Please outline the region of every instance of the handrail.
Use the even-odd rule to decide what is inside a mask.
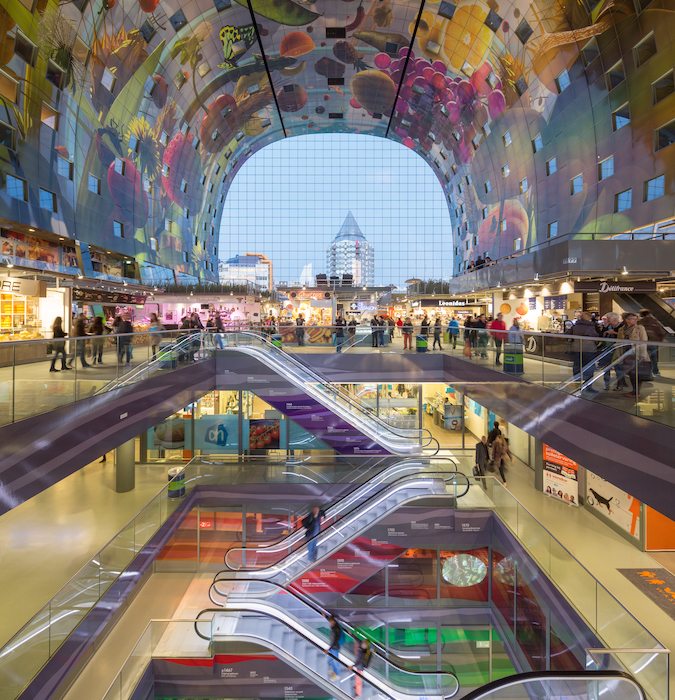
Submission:
[[[225,610],[221,608],[206,608],[198,614],[194,624],[195,633],[202,639],[212,642],[212,637],[205,637],[197,628],[203,614],[211,612],[222,615],[237,613],[251,614],[255,617],[266,617],[271,618],[282,624],[316,648],[323,652],[327,650],[329,646],[323,646],[313,639],[302,629],[293,626],[286,620],[269,613],[253,612],[245,607],[234,606]],[[446,676],[454,679],[456,685],[454,693],[443,695],[444,700],[454,697],[459,690],[459,682],[454,673],[429,671],[423,672],[412,671],[398,667],[402,672],[414,675],[425,675]],[[336,655],[331,658],[336,659],[341,665],[349,671],[357,674],[369,683],[373,682],[367,678],[368,674],[361,670],[354,668],[351,663],[347,663]],[[396,700],[396,696],[390,693],[382,683],[378,683],[379,690],[392,700]],[[260,637],[259,639],[269,645],[276,646],[269,640]],[[298,662],[307,667],[300,658],[294,657]],[[231,635],[236,636],[238,632],[234,631]],[[385,658],[385,663],[389,663]]]
[[[648,700],[645,692],[639,683],[630,675],[624,672],[618,671],[533,671],[512,675],[488,683],[474,690],[463,696],[463,700],[488,700],[495,692],[529,682],[564,680],[573,680],[598,682],[604,680],[624,680],[634,686],[638,694],[639,700]]]
[[[471,485],[469,479],[460,471],[434,471],[403,475],[389,482],[384,482],[381,488],[375,492],[368,495],[359,503],[345,513],[334,523],[310,538],[302,538],[304,544],[320,537],[336,524],[341,522],[353,515],[356,511],[367,507],[370,502],[379,497],[386,491],[406,480],[423,479],[432,479],[440,475],[447,481],[460,475],[466,479],[466,486],[461,494],[456,493],[452,496],[457,499],[467,494]],[[297,535],[300,530],[298,528],[278,542],[267,547],[257,547],[253,548],[237,547],[230,548],[224,556],[224,563],[228,565],[227,558],[234,551],[241,552],[251,551],[251,553],[272,553],[283,550],[292,544],[282,546],[285,541]],[[233,569],[228,566],[228,571],[219,571],[214,578],[214,582],[220,574],[226,574],[235,571],[246,571],[252,569]],[[335,505],[355,496],[356,490],[347,494],[337,501]],[[299,545],[285,556],[289,556],[304,545]],[[363,486],[367,486],[368,482],[364,482]],[[385,473],[380,471],[377,476]],[[401,465],[394,465],[395,469]]]

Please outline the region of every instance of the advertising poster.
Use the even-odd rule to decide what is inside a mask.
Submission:
[[[249,422],[249,450],[251,454],[255,454],[261,451],[269,450],[280,449],[280,419],[277,418],[273,419],[251,419]]]
[[[234,415],[209,415],[200,417],[195,423],[195,448],[204,452],[217,453],[238,452],[238,417]]]
[[[578,464],[544,443],[543,448],[543,490],[545,494],[563,501],[571,505],[577,506],[579,501],[578,488]]]
[[[75,247],[69,244],[63,245],[26,234],[7,230],[3,230],[0,234],[1,254],[4,262],[24,267],[54,272],[62,272],[68,274],[78,274],[80,270]]]
[[[641,503],[636,499],[609,482],[589,471],[586,471],[586,503],[593,511],[612,522],[628,533],[632,538],[640,539],[640,511]]]

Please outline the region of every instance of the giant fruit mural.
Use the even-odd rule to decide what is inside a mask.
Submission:
[[[0,216],[161,266],[188,279],[212,279],[216,274],[219,223],[228,186],[244,161],[271,141],[293,135],[341,131],[393,138],[424,156],[445,188],[453,224],[456,273],[477,255],[506,256],[544,239],[552,221],[560,234],[617,234],[673,216],[674,127],[658,130],[675,118],[674,94],[658,82],[672,70],[675,20],[669,0],[428,0],[423,5],[414,0],[191,0],[0,0]],[[665,174],[664,196],[643,202],[643,182],[659,174]],[[630,187],[633,206],[615,213],[615,196]],[[599,181],[598,161],[614,156],[613,176]],[[570,179],[581,176],[582,187],[570,192]]]

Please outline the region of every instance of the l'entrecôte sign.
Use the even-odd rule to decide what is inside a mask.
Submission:
[[[574,292],[597,293],[603,294],[612,293],[656,292],[656,282],[650,281],[583,281],[574,283]]]

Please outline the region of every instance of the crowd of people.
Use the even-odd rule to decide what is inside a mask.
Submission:
[[[476,477],[483,478],[490,472],[498,472],[501,479],[504,484],[506,483],[506,463],[512,461],[508,438],[503,435],[499,422],[495,421],[493,427],[489,432],[487,436],[482,436],[480,441],[475,445],[475,459],[474,474]]]

